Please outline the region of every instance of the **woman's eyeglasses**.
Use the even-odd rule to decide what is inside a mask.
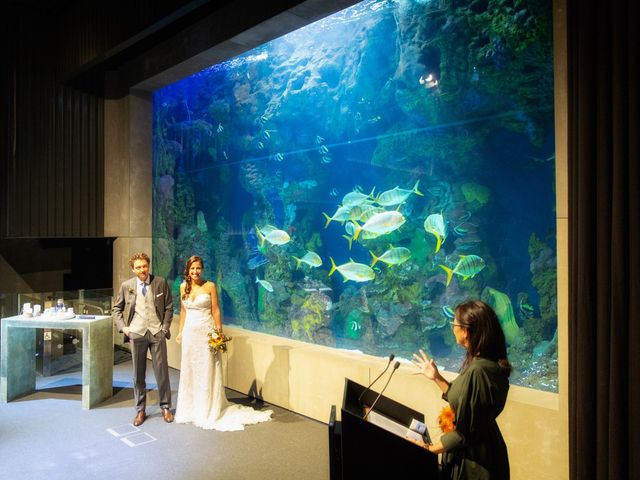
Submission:
[[[456,326],[458,327],[465,328],[469,328],[469,326],[464,324],[458,323],[451,321],[453,322],[449,322],[452,327]]]

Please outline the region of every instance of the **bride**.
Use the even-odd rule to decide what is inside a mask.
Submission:
[[[272,410],[257,411],[252,408],[230,403],[226,398],[223,381],[221,354],[209,351],[208,334],[213,328],[222,333],[222,324],[215,283],[202,279],[203,262],[200,256],[192,256],[187,261],[185,271],[185,279],[180,288],[181,307],[179,329],[176,342],[182,345],[181,367],[175,419],[176,423],[192,423],[200,428],[224,431],[243,430],[245,424],[253,424],[270,420]]]

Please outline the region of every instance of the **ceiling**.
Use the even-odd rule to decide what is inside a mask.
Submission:
[[[193,0],[141,31],[102,54],[65,79],[65,83],[80,89],[90,91],[106,98],[122,98],[132,89],[150,91],[163,87],[212,65],[219,63],[357,3],[353,0],[272,0],[255,4],[253,0],[229,0],[219,1]],[[44,0],[24,0],[40,8],[67,8],[72,0],[59,1],[49,5]]]

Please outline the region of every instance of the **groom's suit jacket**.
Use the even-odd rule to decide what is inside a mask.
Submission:
[[[161,277],[150,275],[149,280],[149,294],[153,295],[156,314],[166,332],[165,336],[168,340],[170,336],[169,330],[173,317],[173,304],[171,291],[165,279]],[[134,277],[122,283],[112,309],[112,314],[119,332],[122,332],[123,328],[131,323],[134,314],[137,292],[137,277]]]

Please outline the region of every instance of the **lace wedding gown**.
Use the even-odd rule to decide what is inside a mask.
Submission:
[[[182,334],[182,347],[181,366],[175,419],[176,423],[191,423],[204,429],[213,429],[221,431],[243,430],[245,425],[268,421],[273,413],[271,410],[258,411],[253,408],[230,403],[226,398],[223,381],[221,354],[210,352],[208,344],[208,333],[213,326],[213,319],[211,315],[211,297],[207,294],[198,294],[193,301],[188,298],[183,301],[186,313]]]

